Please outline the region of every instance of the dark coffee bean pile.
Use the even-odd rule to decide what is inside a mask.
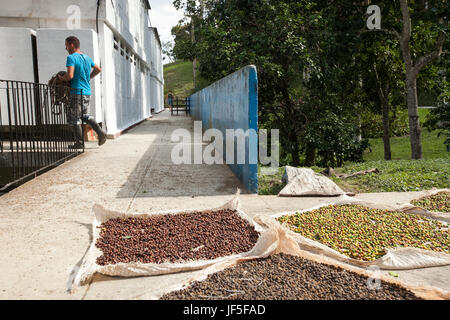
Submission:
[[[185,289],[169,293],[160,298],[164,300],[195,300],[212,299],[275,300],[404,300],[420,299],[411,292],[399,286],[381,281],[379,290],[369,289],[367,277],[336,267],[318,263],[302,258],[284,254],[277,254],[264,259],[260,259],[243,262],[235,266],[210,275],[203,281],[195,282]]]
[[[100,235],[95,245],[104,253],[97,260],[97,264],[104,265],[120,263],[139,262],[145,263],[182,262],[193,260],[206,260],[246,252],[252,249],[260,235],[247,221],[243,219],[233,210],[221,210],[213,212],[209,211],[171,215],[158,215],[153,217],[141,218],[112,219],[102,223]]]

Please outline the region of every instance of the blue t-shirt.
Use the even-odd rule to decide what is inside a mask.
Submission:
[[[70,93],[87,95],[91,95],[90,78],[91,71],[95,64],[91,58],[85,54],[73,53],[67,57],[66,67],[74,67],[74,77],[70,82],[71,88],[76,89],[71,91]]]

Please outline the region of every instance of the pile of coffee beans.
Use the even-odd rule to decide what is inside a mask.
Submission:
[[[101,233],[95,245],[104,253],[97,260],[97,264],[102,265],[135,262],[147,263],[182,262],[197,260],[206,260],[246,252],[252,249],[260,235],[249,222],[241,218],[235,210],[220,210],[218,211],[208,211],[170,215],[158,215],[142,218],[135,217],[111,219],[101,224]]]
[[[386,210],[373,209],[358,205],[330,205],[312,211],[279,217],[278,221],[285,224],[293,231],[298,233],[307,238],[315,240],[345,255],[359,260],[370,261],[376,260],[386,254],[385,248],[406,247],[412,247],[441,252],[450,253],[450,232],[447,225],[440,222],[417,215],[400,212],[393,212]]]
[[[450,213],[450,192],[440,192],[436,194],[431,196],[422,198],[418,200],[415,200],[411,202],[414,206],[421,207],[430,211],[433,211]]]
[[[362,275],[333,266],[318,263],[302,258],[285,254],[277,254],[264,259],[260,259],[243,262],[235,266],[210,275],[203,281],[195,282],[185,289],[169,293],[161,297],[162,300],[218,300],[224,299],[255,300],[414,300],[419,299],[415,294],[397,285],[378,280],[370,279]]]

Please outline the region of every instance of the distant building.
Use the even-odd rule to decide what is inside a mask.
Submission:
[[[64,44],[65,37],[76,35],[81,40],[81,50],[92,57],[95,62],[101,66],[103,72],[91,82],[92,89],[91,110],[98,122],[105,124],[108,135],[114,136],[133,125],[151,116],[152,110],[157,113],[163,110],[164,106],[163,88],[164,84],[161,42],[156,28],[152,27],[149,17],[150,4],[148,0],[18,0],[14,1],[0,0],[0,79],[45,83],[57,72],[66,69],[65,65],[67,53]]]

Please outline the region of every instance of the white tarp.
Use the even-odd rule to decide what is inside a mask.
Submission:
[[[214,264],[249,256],[255,257],[264,256],[273,244],[270,236],[266,235],[266,231],[252,219],[240,210],[240,202],[237,194],[233,199],[221,207],[208,210],[199,210],[193,209],[178,211],[167,211],[143,214],[131,214],[108,210],[99,205],[93,206],[93,240],[85,256],[77,273],[73,276],[73,280],[69,278],[69,290],[84,284],[91,279],[95,273],[100,273],[104,275],[130,277],[167,274],[185,271],[190,271],[205,268]],[[250,223],[261,236],[251,251],[224,257],[220,257],[212,260],[203,260],[187,261],[183,263],[172,263],[168,262],[159,264],[152,263],[146,264],[138,262],[126,263],[120,263],[102,266],[96,263],[97,258],[101,256],[103,252],[95,245],[100,234],[100,225],[107,220],[117,218],[140,217],[148,217],[156,215],[176,214],[185,213],[207,211],[216,211],[226,209],[236,210],[239,216]]]
[[[346,193],[330,179],[320,174],[315,173],[311,168],[298,168],[287,166],[286,165],[283,180],[288,184],[279,192],[278,196],[288,197],[301,196],[336,196],[343,195]]]
[[[440,212],[430,211],[426,209],[418,207],[410,203],[402,205],[399,209],[402,211],[409,213],[421,215],[430,218],[443,221],[450,223],[450,212]],[[421,192],[415,200],[418,200],[427,197],[435,195],[441,192],[445,192],[450,193],[450,189],[434,189]]]
[[[296,240],[300,247],[300,249],[319,254],[350,264],[363,267],[375,266],[381,269],[394,270],[403,270],[450,265],[450,254],[415,248],[385,248],[386,254],[382,257],[374,261],[362,261],[350,258],[331,248],[314,240],[304,237],[298,233],[292,231],[287,227],[280,224],[276,219],[282,216],[289,215],[293,215],[297,213],[305,213],[332,204],[336,205],[353,204],[361,205],[371,208],[393,210],[403,211],[402,208],[408,208],[408,203],[394,207],[385,207],[381,204],[366,202],[343,195],[338,201],[303,210],[275,214],[270,217],[264,216],[255,217],[255,221],[267,227],[273,228],[277,226],[284,228],[289,236]],[[424,196],[419,193],[418,197]],[[445,221],[438,219],[445,224]],[[423,192],[423,194],[428,194],[428,192]]]
[[[168,288],[164,292],[157,295],[151,292],[131,297],[134,300],[154,300],[159,299],[165,294],[171,292],[188,288],[193,282],[205,280],[208,276],[212,274],[234,266],[245,261],[261,258],[280,253],[289,254],[311,260],[315,262],[339,267],[344,269],[364,276],[374,280],[378,279],[388,283],[395,284],[413,292],[417,296],[424,299],[437,300],[446,300],[450,299],[450,293],[435,287],[425,286],[414,286],[386,276],[371,269],[363,269],[349,265],[326,256],[305,250],[290,236],[289,231],[285,228],[272,224],[272,227],[264,234],[267,244],[272,243],[265,249],[265,254],[260,257],[254,256],[250,256],[215,264],[203,270],[189,279],[180,282]],[[256,220],[263,217],[259,215]]]

